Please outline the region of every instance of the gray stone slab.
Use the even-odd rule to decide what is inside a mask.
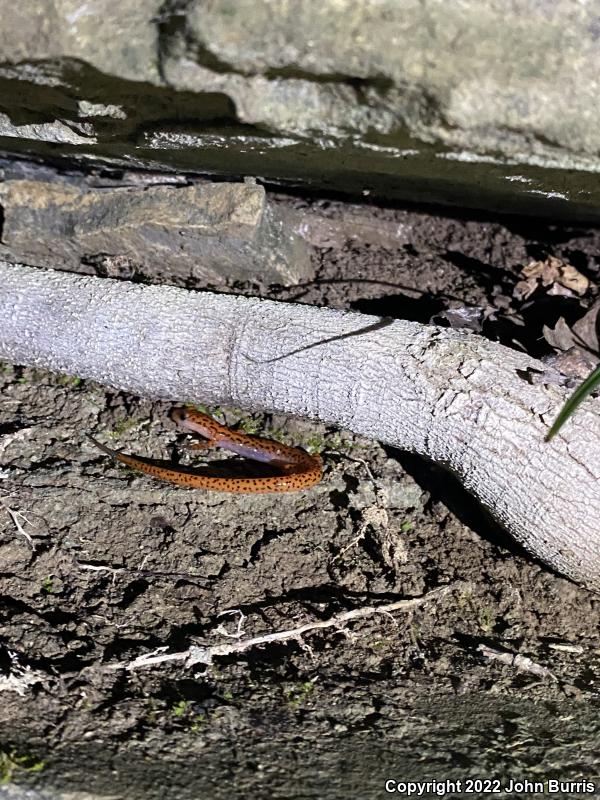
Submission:
[[[100,267],[108,274],[117,274],[126,260],[128,267],[157,276],[166,274],[180,282],[194,279],[211,282],[240,279],[288,282],[305,278],[310,272],[309,247],[284,222],[280,212],[267,204],[264,188],[254,183],[202,183],[185,186],[149,186],[95,189],[65,181],[44,181],[23,178],[0,182],[0,203],[4,217],[1,252],[3,257],[27,264],[79,271],[86,265]]]

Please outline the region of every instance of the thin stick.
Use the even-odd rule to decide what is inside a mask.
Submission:
[[[379,614],[390,616],[397,611],[407,612],[432,600],[444,596],[456,586],[448,585],[436,589],[420,597],[400,600],[393,603],[377,606],[369,606],[355,609],[339,614],[326,621],[311,622],[295,628],[255,637],[222,644],[201,646],[193,645],[186,651],[170,654],[166,653],[167,647],[161,647],[130,662],[121,662],[110,667],[114,669],[124,668],[129,670],[172,661],[184,661],[186,668],[201,663],[209,666],[215,657],[242,653],[254,647],[272,643],[294,640],[303,644],[302,637],[309,632],[331,628],[343,628],[347,623]]]
[[[33,525],[22,512],[13,509],[5,502],[4,498],[0,497],[0,504],[7,512],[11,518],[17,531],[17,533],[25,539],[34,553],[36,550],[36,546],[31,536],[23,527],[21,520],[26,524]]]

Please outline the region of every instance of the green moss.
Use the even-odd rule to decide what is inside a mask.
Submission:
[[[173,705],[171,708],[171,714],[176,717],[180,718],[184,716],[186,713],[190,704],[188,700],[181,700]]]
[[[486,634],[492,633],[495,625],[495,613],[492,607],[484,605],[480,605],[476,602],[470,589],[466,589],[458,594],[456,601],[456,606],[457,610],[467,613],[470,618],[474,617],[480,630]]]
[[[341,432],[337,431],[327,437],[326,442],[328,448],[342,453],[350,453],[358,447],[354,442],[344,437]]]
[[[494,615],[492,609],[486,605],[478,609],[477,617],[477,621],[480,628],[484,633],[488,634],[492,632],[494,627]]]
[[[15,772],[21,771],[31,773],[36,773],[42,771],[45,766],[45,762],[36,758],[29,754],[19,754],[15,749],[8,751],[0,749],[0,785],[5,785],[11,782]]]
[[[326,441],[324,437],[317,435],[313,435],[302,441],[302,446],[311,453],[321,453],[326,447]]]
[[[54,590],[52,576],[48,574],[42,581],[41,585],[42,591],[48,594],[52,594]]]
[[[145,426],[149,424],[149,420],[142,420],[139,418],[131,417],[133,418],[127,418],[119,423],[116,424],[113,431],[108,434],[111,438],[116,438],[137,427]]]
[[[59,375],[57,379],[57,384],[65,386],[71,388],[75,388],[82,383],[82,379],[76,376],[66,375]]]
[[[409,627],[409,632],[411,643],[416,647],[420,646],[421,636],[421,626],[417,623],[413,622]]]
[[[210,722],[210,716],[206,711],[194,712],[192,702],[188,700],[180,700],[172,705],[169,710],[172,717],[178,720],[178,729],[182,731],[188,731],[196,733]],[[212,713],[214,715],[218,714],[218,709]]]
[[[259,432],[261,428],[261,424],[256,420],[250,417],[242,419],[239,423],[237,427],[245,433],[249,435],[255,435]]]
[[[193,403],[185,403],[185,405],[196,410],[201,413],[209,415],[212,415],[213,412],[209,409],[209,407],[203,404]],[[215,413],[222,413],[218,406]]]
[[[285,692],[285,698],[288,705],[291,709],[295,710],[301,706],[310,696],[314,692],[315,684],[311,681],[307,681],[296,686]]]
[[[185,405],[211,417],[218,418],[223,422],[225,418],[225,409],[220,406],[208,406],[200,403],[186,403]],[[232,412],[230,408],[228,410],[235,415],[235,411]],[[244,412],[239,411],[238,416]]]
[[[148,709],[146,714],[146,718],[147,722],[151,725],[155,725],[158,721],[160,716],[160,711],[157,707],[156,701],[152,698],[148,698],[147,703]]]
[[[376,652],[388,648],[390,645],[390,639],[379,639],[370,643],[371,650]]]
[[[196,714],[190,726],[190,732],[197,733],[206,725],[209,720],[208,714]]]
[[[282,442],[284,440],[285,434],[283,427],[276,427],[269,430],[268,433],[262,434],[269,438],[278,441]]]
[[[473,594],[471,589],[467,588],[460,592],[457,597],[456,601],[456,605],[457,609],[462,610],[469,608],[473,608]]]

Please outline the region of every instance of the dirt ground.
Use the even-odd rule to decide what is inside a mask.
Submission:
[[[213,408],[231,423],[322,452],[326,467],[323,482],[309,491],[286,495],[228,496],[172,487],[116,466],[84,437],[111,434],[116,447],[164,458],[199,458],[174,447],[186,439],[168,418],[169,406],[66,377],[4,364],[0,376],[0,798],[374,798],[387,796],[386,782],[496,779],[504,792],[510,780],[600,781],[600,734],[598,684],[600,673],[600,598],[538,564],[494,526],[451,476],[418,458],[347,433],[298,420]],[[570,325],[595,301],[600,265],[600,232],[523,220],[495,220],[273,195],[273,202],[287,206],[297,228],[315,245],[314,280],[302,286],[233,285],[229,291],[429,322],[454,320],[447,310],[470,306],[482,333],[541,357],[552,352],[541,334],[562,315]],[[566,260],[591,282],[585,298],[541,289],[532,299],[514,295],[522,267],[550,255]],[[170,660],[131,669],[132,661],[150,653],[170,655],[230,644],[231,649],[208,664]],[[294,630],[363,609],[359,619],[294,635]],[[384,614],[368,610],[432,593],[424,602]],[[290,637],[252,646],[251,638],[287,631]],[[492,784],[470,793],[480,797],[499,795]],[[420,796],[437,796],[433,785]]]

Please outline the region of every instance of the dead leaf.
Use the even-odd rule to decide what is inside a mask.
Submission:
[[[495,314],[496,310],[491,306],[484,307],[476,306],[461,306],[446,309],[432,317],[430,321],[431,324],[439,324],[440,321],[446,321],[452,329],[469,329],[478,333],[482,332],[483,324],[487,319],[495,319]]]
[[[584,295],[589,288],[590,283],[588,278],[581,273],[573,266],[562,261],[558,267],[560,278],[555,282],[561,286],[572,291],[581,296]]]
[[[533,277],[520,281],[515,285],[513,294],[518,299],[524,300],[530,297],[538,287],[538,282],[537,278]]]
[[[573,291],[570,289],[557,282],[555,282],[548,290],[547,294],[551,296],[556,296],[573,297]]]
[[[571,328],[561,316],[553,329],[543,325],[543,335],[546,341],[554,348],[559,351],[565,351],[575,348],[586,351],[598,357],[600,350],[599,333],[598,328],[600,321],[600,301],[597,301]]]
[[[543,335],[548,344],[554,348],[561,351],[565,351],[576,345],[575,344],[573,332],[566,322],[564,318],[560,317],[556,324],[554,330],[545,325],[543,327]]]
[[[600,312],[600,301],[594,304],[584,316],[573,325],[573,331],[576,336],[578,345],[583,346],[587,349],[596,354],[600,352],[599,334]]]
[[[514,294],[518,299],[526,299],[540,287],[550,287],[547,294],[556,295],[573,296],[573,294],[582,295],[589,289],[590,281],[573,266],[567,262],[550,255],[546,260],[532,262],[523,268],[521,272],[523,279],[516,284]]]

